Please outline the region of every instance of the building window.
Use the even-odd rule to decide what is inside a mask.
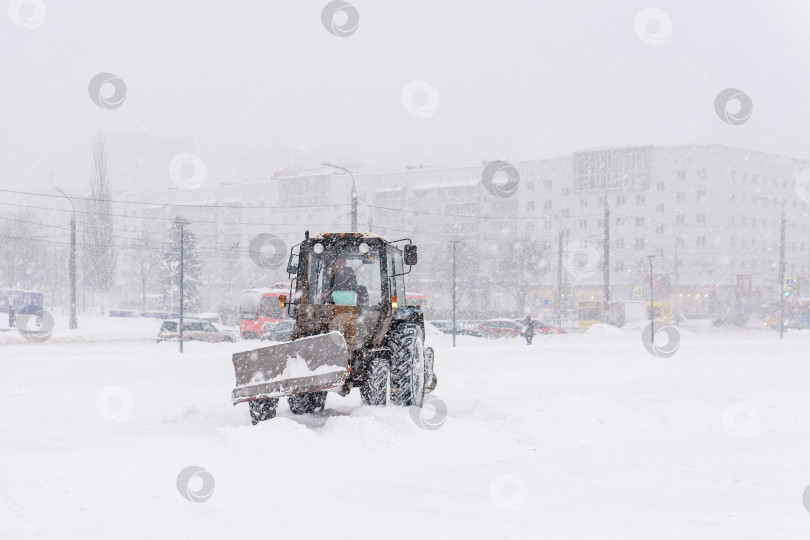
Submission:
[[[567,218],[570,216],[570,212],[568,208],[564,208],[563,210],[562,208],[562,217]]]
[[[657,181],[656,189],[659,191],[665,191],[665,189],[666,183],[663,181],[659,181],[658,183]]]
[[[616,248],[619,249],[624,249],[625,247],[625,240],[623,239],[617,239],[616,242]]]
[[[616,202],[617,206],[623,206],[625,203],[625,199],[624,195],[619,195],[618,197],[617,195]]]
[[[529,180],[527,183],[527,191],[534,191],[534,189],[535,185],[534,180]]]
[[[705,236],[698,236],[696,239],[696,245],[699,246],[704,246],[706,245]]]
[[[635,241],[634,245],[634,249],[639,250],[645,249],[644,248],[644,243],[645,243],[643,238],[636,238]]]
[[[569,196],[570,194],[570,188],[566,187],[562,189],[562,195],[565,196]]]
[[[706,196],[706,191],[702,191],[702,190],[696,192],[696,198],[698,201],[703,200]]]
[[[682,169],[677,171],[677,180],[682,181],[686,180],[686,170],[685,170]]]
[[[643,217],[636,217],[635,220],[635,225],[638,226],[644,226],[645,222],[645,218]]]
[[[552,209],[552,202],[551,200],[547,200],[545,201],[544,202],[544,209],[548,210]]]
[[[685,219],[685,215],[677,215],[676,218],[676,224],[679,225],[684,225],[686,224]]]
[[[686,193],[684,192],[680,192],[676,193],[676,201],[679,202],[685,202],[686,200]]]
[[[645,203],[645,195],[641,194],[637,194],[639,195],[636,195],[636,205],[644,205]]]
[[[580,228],[587,228],[587,219],[580,219],[579,222]]]
[[[699,225],[700,224],[706,223],[706,218],[705,214],[698,214],[696,217],[696,221]]]
[[[659,203],[656,207],[656,212],[659,213],[664,213],[665,211],[665,206],[663,203]]]
[[[545,180],[544,183],[544,189],[548,191],[551,191],[553,187],[553,183],[552,180]]]
[[[664,255],[664,249],[662,248],[656,248],[656,256],[661,257],[665,256]]]
[[[707,170],[705,169],[699,169],[697,172],[697,178],[701,180],[705,180],[707,177]]]
[[[552,228],[552,221],[548,220],[545,220],[544,223],[544,229],[549,230],[553,229]]]

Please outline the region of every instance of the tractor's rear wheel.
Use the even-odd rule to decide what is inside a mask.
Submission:
[[[324,410],[327,394],[327,392],[312,392],[290,395],[288,398],[288,402],[291,412],[298,415],[303,414],[308,414]]]
[[[386,358],[376,357],[370,360],[368,365],[365,379],[360,389],[362,402],[366,405],[379,406],[383,406],[387,405],[389,397],[389,362]]]
[[[407,323],[399,325],[391,330],[388,343],[392,353],[391,372],[391,402],[397,405],[421,407],[424,401],[426,377],[426,369],[424,339],[423,331],[419,325]]]
[[[262,421],[268,420],[275,417],[279,399],[277,398],[263,398],[249,401],[250,416],[252,420],[252,424],[255,425]]]

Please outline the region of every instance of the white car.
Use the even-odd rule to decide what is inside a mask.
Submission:
[[[217,328],[214,324],[204,320],[184,319],[183,324],[183,341],[200,341],[216,343],[225,342],[234,343],[237,338],[236,332]],[[162,341],[179,341],[179,319],[164,321],[159,331],[157,340],[158,344]]]

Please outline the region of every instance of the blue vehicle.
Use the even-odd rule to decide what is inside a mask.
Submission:
[[[8,314],[11,308],[13,307],[17,315],[27,314],[36,315],[38,322],[41,322],[42,313],[44,308],[44,293],[37,291],[32,291],[8,289],[0,289],[0,313]]]

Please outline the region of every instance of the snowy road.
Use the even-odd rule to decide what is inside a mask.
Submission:
[[[230,353],[259,345],[255,341],[232,344],[189,344],[181,357],[173,344],[154,344],[151,329],[138,327],[115,342],[92,338],[68,343],[66,331],[39,345],[0,337],[0,538],[266,538],[270,537],[379,538],[807,538],[810,520],[801,495],[810,482],[810,363],[807,355],[810,334],[791,332],[781,344],[772,333],[682,329],[679,353],[669,359],[654,358],[642,347],[640,331],[540,337],[531,348],[517,341],[492,342],[464,337],[453,350],[445,336],[433,337],[440,383],[434,394],[447,406],[447,421],[436,429],[420,429],[407,409],[362,407],[357,392],[346,398],[330,394],[325,414],[293,417],[283,402],[277,419],[251,427],[245,405],[233,407],[228,400],[233,381]],[[180,472],[192,464],[208,471],[215,485],[210,499],[196,504],[182,497],[176,484]],[[202,478],[190,481],[193,492],[204,486]],[[135,323],[99,321],[99,325]]]

